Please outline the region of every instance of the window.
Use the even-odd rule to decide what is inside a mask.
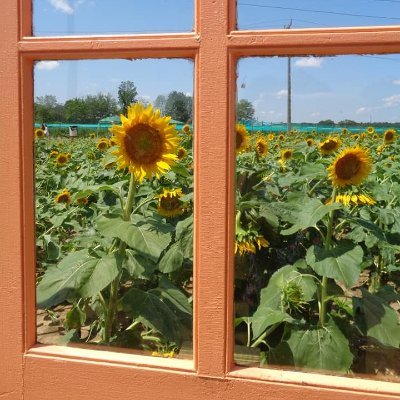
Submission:
[[[0,213],[3,221],[3,245],[5,250],[1,256],[2,276],[0,293],[3,312],[1,330],[6,364],[1,364],[2,393],[12,393],[19,397],[46,399],[71,396],[71,387],[84,389],[94,398],[122,397],[129,392],[141,397],[171,398],[171,394],[187,399],[213,397],[236,399],[250,397],[296,398],[300,396],[322,399],[385,399],[398,396],[400,392],[397,384],[300,373],[233,367],[233,304],[235,140],[234,135],[236,62],[240,57],[257,56],[286,56],[394,53],[400,52],[400,29],[395,27],[338,29],[320,29],[312,31],[271,31],[241,32],[235,31],[236,4],[232,1],[198,1],[195,5],[195,33],[102,37],[31,37],[31,3],[26,0],[4,0],[3,5],[4,27],[1,41],[2,61],[2,128],[7,132],[8,149],[0,158],[2,168]],[[34,60],[67,60],[88,58],[192,58],[195,62],[195,122],[197,129],[195,144],[195,156],[194,313],[194,362],[188,364],[165,359],[142,358],[118,353],[35,346],[35,301],[32,150],[33,98],[32,72]],[[54,377],[54,385],[49,383],[49,377]]]

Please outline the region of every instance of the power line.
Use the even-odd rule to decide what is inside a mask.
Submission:
[[[293,8],[291,7],[276,6],[262,5],[250,3],[244,3],[240,2],[237,4],[245,6],[274,9],[278,9],[294,11],[307,12],[323,14],[338,15],[345,16],[358,17],[378,19],[393,20],[400,20],[400,17],[375,16],[370,15],[358,14],[339,12],[331,11],[327,11],[312,9]],[[390,0],[385,0],[388,1]]]

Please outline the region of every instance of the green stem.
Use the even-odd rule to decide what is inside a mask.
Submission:
[[[114,323],[116,313],[117,309],[118,298],[118,294],[122,273],[120,272],[116,278],[112,281],[110,288],[110,295],[108,304],[106,314],[104,329],[104,334],[103,339],[105,343],[109,343],[112,335],[112,330]],[[130,182],[127,197],[123,211],[123,218],[125,221],[129,221],[133,206],[134,206],[134,201],[136,190],[136,182],[135,178],[133,174],[131,174]],[[121,256],[125,258],[126,243],[121,240],[118,251]]]
[[[321,284],[320,308],[319,313],[319,323],[321,327],[324,327],[326,322],[326,312],[327,294],[328,278],[325,276],[323,276]],[[333,222],[334,218],[335,210],[332,210],[329,214],[328,218],[328,222],[326,238],[325,243],[325,250],[330,250],[332,242],[333,230]],[[334,203],[336,199],[336,188],[334,188],[332,194],[332,203]]]

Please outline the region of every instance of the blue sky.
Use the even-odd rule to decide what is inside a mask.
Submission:
[[[400,121],[400,55],[377,56],[343,56],[324,58],[292,58],[293,121],[315,122],[329,118],[336,120],[351,119],[358,121]],[[103,34],[165,32],[190,32],[193,26],[193,0],[187,0],[83,0],[33,0],[34,10],[34,35],[46,36],[85,34]],[[193,93],[193,63],[188,60],[163,60],[96,60],[39,62],[35,68],[35,95],[54,94],[61,103],[68,98],[101,92],[116,94],[119,83],[124,80],[132,80],[137,87],[140,97],[153,102],[157,95],[176,90],[189,94]],[[256,29],[281,28],[292,20],[292,28],[363,25],[400,25],[400,0],[239,0],[238,5],[238,23],[240,29]],[[238,97],[253,101],[258,119],[270,122],[286,121],[287,81],[286,76],[287,58],[253,58],[241,60],[238,69]]]

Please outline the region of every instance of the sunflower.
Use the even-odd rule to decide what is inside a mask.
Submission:
[[[282,149],[280,154],[281,158],[283,161],[287,161],[291,159],[293,155],[293,149]]]
[[[86,205],[90,202],[89,201],[87,197],[81,197],[83,198],[79,198],[76,200],[76,204],[82,206]]]
[[[34,133],[35,133],[35,138],[40,139],[44,138],[45,137],[45,133],[43,129],[39,128],[37,129],[36,129]]]
[[[307,138],[306,141],[307,145],[310,147],[314,145],[314,140],[311,138]]]
[[[56,157],[55,163],[56,161],[57,166],[62,166],[66,165],[69,159],[68,154],[64,153],[59,153]]]
[[[55,157],[60,153],[56,150],[52,150],[49,155],[50,158]]]
[[[255,145],[255,150],[256,154],[260,157],[265,157],[268,151],[268,144],[264,137],[259,137],[256,142]]]
[[[354,140],[357,140],[361,137],[357,134],[355,134],[351,136]]]
[[[190,125],[186,124],[182,127],[182,131],[189,135],[190,135],[191,132]]]
[[[374,127],[370,126],[366,129],[366,132],[369,134],[373,134],[375,131]]]
[[[269,141],[273,141],[274,139],[274,134],[270,133],[271,134],[268,134],[267,138]]]
[[[368,175],[372,168],[372,160],[368,152],[369,151],[357,146],[352,148],[346,148],[339,154],[331,165],[327,169],[329,173],[329,178],[332,182],[333,186],[338,187],[343,187],[349,185],[359,185]]]
[[[181,215],[185,211],[184,204],[179,198],[183,196],[182,191],[180,188],[171,191],[164,189],[163,193],[158,196],[158,202],[157,209],[159,213],[163,216],[168,217],[175,217]]]
[[[341,133],[344,135],[348,134],[349,132],[347,128],[342,128]]]
[[[91,139],[97,138],[96,137],[96,133],[92,132],[93,133],[89,133],[91,134],[89,135]]]
[[[287,169],[284,160],[280,159],[278,159],[278,162],[281,168],[281,172],[285,173]]]
[[[321,154],[326,155],[331,154],[338,150],[342,143],[340,139],[335,137],[329,136],[327,139],[320,143],[318,147],[321,153]]]
[[[68,205],[70,204],[71,200],[71,195],[69,191],[65,188],[65,189],[58,194],[57,194],[55,198],[55,202],[58,204],[64,203]]]
[[[248,132],[246,128],[243,124],[236,124],[236,153],[239,154],[243,152],[248,148],[249,144]]]
[[[187,150],[183,147],[179,147],[177,151],[177,156],[179,160],[180,160],[184,159],[187,155]]]
[[[257,250],[261,250],[261,248],[265,248],[269,246],[269,242],[261,235],[256,235],[251,234],[247,235],[239,237],[241,238],[235,241],[235,253],[239,253],[239,255],[249,254],[250,253],[255,254]]]
[[[108,149],[109,147],[109,142],[107,138],[102,138],[100,139],[99,139],[96,145],[97,149],[104,151]]]
[[[112,136],[109,140],[109,146],[112,147],[117,145],[117,142],[115,138],[113,137]]]
[[[379,139],[379,135],[375,133],[373,136],[374,141],[375,140],[378,140]]]
[[[169,124],[171,117],[160,117],[160,110],[153,110],[151,104],[145,108],[141,103],[136,103],[128,107],[128,117],[121,115],[121,125],[113,125],[111,130],[114,135],[119,148],[112,153],[117,156],[118,165],[118,169],[129,168],[129,171],[134,174],[135,178],[141,183],[145,177],[151,179],[154,175],[158,178],[169,170],[171,165],[177,160],[176,152],[179,142],[179,138],[174,125]]]
[[[384,132],[384,140],[385,144],[389,144],[394,142],[395,140],[396,131],[393,129],[389,129]]]
[[[278,137],[278,140],[283,141],[285,140],[285,136],[282,134],[281,133]]]
[[[345,205],[345,206],[358,205],[375,205],[376,203],[375,199],[374,199],[368,195],[364,194],[355,194],[351,192],[339,195],[336,196],[335,201],[337,203],[341,203]],[[329,204],[333,203],[331,198],[325,203]]]

